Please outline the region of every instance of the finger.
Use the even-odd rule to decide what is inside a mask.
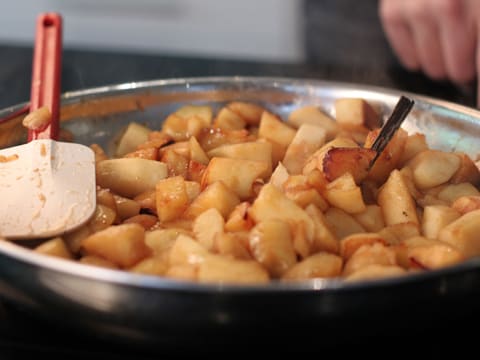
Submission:
[[[462,84],[471,81],[475,76],[476,71],[475,58],[475,49],[476,43],[475,30],[472,22],[468,20],[468,17],[465,11],[464,3],[457,1],[445,1],[438,3],[435,12],[436,20],[440,33],[440,41],[443,55],[445,70],[448,77],[455,82]]]
[[[420,63],[414,46],[413,45],[413,35],[404,16],[404,13],[402,8],[403,2],[392,0],[383,0],[380,5],[379,12],[380,17],[383,28],[391,47],[403,66],[411,70],[418,70],[420,67]]]
[[[409,19],[409,23],[412,29],[415,47],[422,70],[431,78],[440,80],[446,78],[446,72],[442,49],[440,41],[439,32],[436,22],[430,13],[429,8],[424,6],[417,1],[410,2],[404,2],[411,7],[407,10],[410,15]]]

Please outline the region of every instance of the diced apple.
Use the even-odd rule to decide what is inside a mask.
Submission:
[[[322,168],[323,171],[327,180],[332,181],[348,172],[354,177],[355,183],[360,184],[366,177],[370,168],[370,164],[376,154],[376,152],[370,149],[350,147],[333,147],[327,151],[323,159]]]
[[[136,273],[151,275],[162,276],[167,272],[169,265],[165,258],[150,257],[143,260],[138,263],[129,269],[129,271]]]
[[[121,223],[126,224],[136,223],[144,227],[145,230],[149,230],[158,227],[159,223],[157,216],[149,214],[138,214],[126,219]]]
[[[246,102],[234,101],[236,102],[231,102],[226,106],[235,113],[242,117],[248,125],[259,125],[261,117],[265,109],[257,104]]]
[[[291,267],[282,277],[282,279],[289,280],[305,280],[315,278],[331,278],[340,276],[342,271],[343,262],[341,257],[327,252],[319,252],[305,259]]]
[[[248,217],[248,210],[251,205],[247,202],[242,202],[235,207],[228,217],[228,219],[225,224],[225,230],[232,232],[244,231],[248,231],[254,226],[252,219]]]
[[[324,145],[326,137],[326,130],[318,126],[309,124],[302,124],[298,129],[292,141],[286,151],[285,156],[282,162],[290,174],[301,174],[304,166],[306,162],[313,153],[323,145]]]
[[[167,176],[168,172],[166,164],[158,161],[135,158],[120,158],[101,161],[96,164],[96,178],[97,184],[103,188],[107,188],[111,190],[115,193],[122,196],[131,198],[145,191],[154,189],[157,182]]]
[[[272,146],[270,142],[261,142],[257,141],[255,142],[248,142],[236,144],[228,144],[217,147],[209,151],[207,155],[211,158],[216,157],[221,157],[235,159],[258,161],[264,162],[268,164],[268,168],[265,174],[261,177],[265,179],[271,176],[272,168]]]
[[[190,160],[193,161],[197,162],[204,165],[208,165],[209,159],[205,152],[200,145],[195,137],[191,136],[189,140],[190,154]]]
[[[141,208],[140,204],[136,201],[128,198],[117,195],[114,195],[114,200],[116,205],[117,213],[120,219],[123,220],[139,214]]]
[[[376,242],[377,243],[363,245],[356,250],[346,262],[343,271],[343,275],[347,276],[357,271],[362,268],[373,264],[387,266],[392,266],[397,265],[395,251],[391,248],[384,245],[382,243]]]
[[[327,220],[324,215],[315,205],[310,205],[305,208],[306,213],[310,216],[314,223],[314,238],[312,247],[311,251],[314,253],[321,251],[331,252],[335,254],[339,252],[339,242],[329,225]]]
[[[244,283],[253,284],[257,283],[261,284],[269,282],[269,275],[265,269],[255,261],[233,259],[217,255],[212,255],[205,259],[205,261],[199,264],[198,273],[198,281],[209,283],[225,283],[240,284]]]
[[[61,237],[56,237],[45,242],[35,248],[34,251],[42,254],[61,258],[66,259],[73,259],[73,255]]]
[[[340,253],[343,258],[347,260],[360,248],[365,245],[370,245],[378,243],[385,245],[386,243],[382,236],[376,233],[357,233],[345,237],[340,240]]]
[[[118,269],[119,267],[118,265],[106,259],[99,256],[93,255],[88,255],[81,257],[78,261],[83,264],[101,267],[109,269]]]
[[[189,200],[185,184],[184,178],[180,176],[176,176],[160,180],[156,185],[156,205],[158,217],[161,222],[167,222],[179,218],[187,208],[189,204]]]
[[[188,236],[188,232],[182,229],[176,228],[171,228],[167,229],[159,229],[152,231],[147,231],[145,234],[145,244],[152,250],[153,256],[158,257],[162,257],[166,256],[172,247],[179,235],[183,234]]]
[[[111,226],[106,229],[93,234],[83,240],[82,244],[82,248],[89,254],[100,256],[122,267],[127,268],[132,266],[150,255],[150,251],[144,242],[145,234],[144,228],[138,224],[121,224],[123,225]]]
[[[252,256],[249,251],[248,241],[249,233],[240,231],[241,232],[234,232],[218,233],[215,238],[215,243],[214,248],[216,252],[221,255],[228,256],[241,260],[253,260]]]
[[[380,206],[376,205],[366,205],[366,209],[363,212],[353,215],[356,220],[369,232],[375,232],[379,231],[386,226],[384,222],[382,211]]]
[[[365,130],[379,128],[381,125],[380,117],[373,108],[366,100],[359,98],[342,98],[335,100],[335,117],[338,124],[344,129],[357,131],[365,129]]]
[[[434,150],[426,150],[419,153],[406,164],[412,169],[415,184],[420,189],[425,189],[434,187],[447,182],[457,172],[460,167],[461,161],[459,157],[455,154]]]
[[[407,222],[419,223],[415,203],[405,183],[401,174],[398,170],[393,170],[387,181],[380,190],[378,194],[378,204],[381,206],[383,215],[386,225],[390,225]]]
[[[225,186],[223,182],[217,181],[210,185],[196,197],[184,213],[183,217],[187,219],[193,219],[200,215],[201,213],[210,208],[216,208],[221,213],[224,218],[226,218],[240,202],[240,200],[234,191]]]
[[[293,201],[298,205],[303,208],[311,204],[316,206],[323,211],[324,211],[328,208],[328,204],[324,198],[320,194],[317,190],[310,185],[308,181],[308,177],[304,175],[293,175],[288,178],[283,185],[283,191],[286,196]]]
[[[283,184],[288,180],[289,176],[288,170],[285,167],[281,162],[279,162],[272,174],[270,178],[269,182],[280,190],[283,190]]]
[[[278,278],[282,275],[292,266],[296,263],[296,254],[292,242],[292,238],[289,224],[280,220],[267,220],[258,223],[250,232],[249,241],[251,251],[255,259],[267,269],[272,277]]]
[[[350,214],[357,214],[366,210],[366,206],[363,199],[360,187],[356,185],[353,176],[349,173],[345,173],[327,185],[323,193],[324,198],[333,206],[338,208]]]
[[[352,234],[359,233],[364,233],[365,231],[362,225],[349,214],[342,210],[334,207],[330,207],[325,213],[325,217],[333,232],[337,239],[340,239]]]
[[[457,211],[462,215],[469,212],[479,209],[480,209],[480,196],[463,196],[458,198],[452,203],[451,208]]]
[[[402,156],[408,135],[406,131],[400,128],[395,133],[370,170],[367,178],[381,184],[386,180],[394,169],[398,167],[399,162]],[[366,148],[371,148],[379,133],[381,132],[379,128],[368,133],[364,146]]]
[[[476,210],[465,214],[439,231],[438,240],[445,242],[460,250],[463,255],[467,258],[475,257],[480,255],[480,210]]]
[[[89,228],[94,232],[96,232],[107,228],[114,223],[117,217],[116,211],[104,205],[98,204],[93,215],[90,219],[88,223]]]
[[[194,117],[196,117],[202,120],[202,127],[209,127],[211,123],[212,119],[212,110],[210,106],[202,105],[184,105],[175,111],[176,115],[184,119],[188,119]]]
[[[338,125],[333,119],[323,112],[316,106],[305,106],[295,110],[291,112],[288,119],[288,123],[294,127],[299,128],[303,124],[309,124],[318,126],[326,130],[326,139],[329,140],[333,139],[337,134],[339,130]]]
[[[418,223],[412,222],[402,222],[404,223],[399,223],[387,226],[379,231],[378,233],[382,238],[386,240],[388,244],[392,245],[396,245],[406,239],[417,236],[420,236],[420,227]]]
[[[263,185],[263,187],[251,207],[249,208],[248,213],[256,223],[263,221],[278,219],[286,222],[290,224],[293,236],[295,237],[294,230],[297,229],[302,229],[305,231],[305,235],[310,244],[313,242],[314,230],[314,225],[313,221],[304,210],[289,199],[281,192],[277,188],[270,184]]]
[[[276,143],[280,145],[286,149],[292,141],[296,133],[296,131],[281,120],[277,116],[267,111],[263,111],[261,119],[259,129],[258,137],[267,139]]]
[[[237,130],[244,129],[246,125],[246,121],[239,115],[227,107],[223,107],[218,113],[213,123],[213,127],[215,127],[226,130]]]
[[[205,261],[206,257],[212,256],[205,247],[204,247],[192,238],[184,234],[180,234],[175,241],[173,245],[170,250],[169,257],[169,264],[172,266],[181,265],[179,266],[188,265],[197,265]]]
[[[213,249],[216,235],[224,232],[224,218],[216,208],[210,208],[202,213],[194,220],[193,225],[193,232],[198,242],[205,247],[209,251]]]
[[[404,149],[401,157],[399,161],[399,165],[402,166],[404,165],[417,154],[429,148],[424,134],[417,133],[410,135],[406,138]]]
[[[480,192],[475,186],[470,183],[460,183],[458,184],[451,184],[447,185],[438,193],[437,198],[448,203],[448,204],[452,204],[456,200],[461,197],[468,196],[480,196]]]
[[[452,177],[450,180],[452,184],[466,183],[470,183],[475,186],[478,186],[480,183],[480,172],[478,168],[473,161],[467,154],[463,153],[455,153],[461,160],[460,166],[456,173]]]
[[[215,157],[211,159],[202,179],[202,186],[204,187],[221,180],[225,185],[234,191],[240,199],[247,199],[253,196],[253,185],[254,181],[263,177],[268,173],[268,163],[261,161],[244,160]]]
[[[115,157],[121,157],[137,149],[137,146],[145,142],[149,139],[149,135],[152,131],[147,127],[135,122],[131,122],[126,128],[119,138],[115,153]]]
[[[346,277],[345,280],[350,282],[359,281],[365,281],[378,279],[385,278],[395,277],[403,275],[407,273],[404,269],[399,266],[394,265],[392,266],[388,266],[376,264],[374,264],[364,267],[363,267]]]

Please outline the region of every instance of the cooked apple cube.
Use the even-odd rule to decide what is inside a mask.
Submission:
[[[437,197],[438,199],[447,202],[445,203],[452,204],[456,200],[461,197],[468,196],[474,197],[475,196],[480,196],[480,192],[475,186],[470,183],[461,183],[457,184],[451,184],[447,185],[438,193]]]
[[[261,142],[257,141],[255,142],[248,142],[236,144],[228,144],[217,147],[209,151],[207,155],[211,158],[216,157],[221,157],[235,159],[258,161],[264,162],[268,164],[267,172],[261,177],[265,179],[271,176],[272,170],[272,144],[268,142]]]
[[[347,260],[360,248],[365,245],[370,245],[378,243],[383,245],[387,243],[383,238],[383,237],[376,233],[359,233],[355,234],[349,235],[340,240],[340,253],[343,258]]]
[[[248,231],[254,226],[252,219],[248,215],[248,210],[251,205],[247,202],[243,202],[238,204],[229,215],[227,220],[225,224],[225,230],[232,232],[244,231]]]
[[[158,161],[135,158],[121,158],[119,159],[112,159],[101,161],[96,164],[96,178],[97,184],[103,188],[107,188],[111,190],[115,193],[122,196],[131,198],[139,194],[148,190],[154,189],[158,181],[167,177],[168,172],[166,164]]]
[[[246,121],[239,115],[227,107],[223,107],[218,113],[213,123],[213,127],[219,128],[225,130],[238,130],[246,128]]]
[[[410,135],[406,138],[404,147],[403,152],[400,158],[399,163],[400,167],[404,165],[416,155],[421,152],[427,150],[429,148],[424,134],[417,133]]]
[[[189,219],[193,219],[195,218],[208,209],[215,208],[221,213],[224,218],[226,218],[240,202],[240,200],[234,191],[229,188],[221,181],[218,181],[211,184],[194,199],[183,215],[184,218]]]
[[[387,226],[377,232],[382,238],[386,240],[388,244],[392,245],[396,245],[405,240],[416,236],[420,236],[420,227],[418,223],[412,222],[402,222],[404,223],[399,223]]]
[[[301,125],[305,124],[309,124],[321,127],[326,130],[326,139],[329,140],[333,139],[337,134],[339,130],[338,125],[332,118],[323,112],[316,106],[305,106],[295,110],[291,112],[288,118],[288,123],[296,128],[300,128]]]
[[[326,135],[326,130],[318,126],[309,124],[302,124],[298,129],[292,141],[286,151],[285,156],[282,161],[283,164],[287,169],[290,174],[301,174],[304,166],[309,157],[325,143]]]
[[[241,232],[230,232],[218,233],[215,237],[215,242],[214,249],[218,254],[232,257],[236,259],[243,260],[253,260],[252,256],[250,253],[248,243],[249,233],[245,231]]]
[[[73,259],[73,255],[61,237],[56,237],[45,242],[35,248],[34,251],[42,254],[61,258],[68,259]]]
[[[100,256],[124,268],[129,268],[150,255],[150,250],[145,243],[145,230],[140,224],[123,224],[122,225],[112,226],[91,235],[82,241],[82,248],[89,254]]]
[[[452,222],[460,217],[460,213],[456,210],[451,208],[451,207],[439,205],[434,205],[430,206],[426,206],[423,210],[422,225],[422,231],[423,235],[430,239],[436,239],[440,230]]]
[[[340,256],[325,252],[319,252],[305,259],[291,267],[282,277],[282,279],[289,280],[305,280],[315,278],[331,278],[340,276],[342,271],[343,261]]]
[[[241,200],[250,198],[254,195],[253,188],[253,184],[256,180],[267,176],[269,164],[263,161],[256,161],[215,157],[211,159],[202,179],[202,186],[204,187],[221,180],[225,185],[234,191]]]
[[[180,118],[187,119],[194,117],[201,119],[202,123],[202,127],[209,127],[211,123],[212,119],[212,110],[210,106],[200,105],[185,105],[175,111],[175,115],[179,116]]]
[[[335,101],[335,117],[338,124],[343,128],[349,130],[359,131],[378,128],[381,126],[381,120],[379,116],[370,104],[362,98],[341,98],[336,100]]]
[[[183,177],[180,176],[176,176],[160,180],[156,185],[156,205],[158,217],[161,222],[167,222],[179,218],[187,208],[189,204],[189,199],[186,190],[185,181]]]
[[[227,104],[227,108],[231,110],[238,115],[243,118],[248,125],[259,125],[261,117],[265,109],[257,104],[246,102],[235,101]]]
[[[385,227],[385,223],[384,223],[382,211],[380,206],[376,205],[366,205],[366,209],[363,212],[353,215],[356,220],[369,232],[376,232],[380,230]]]
[[[327,220],[324,215],[315,205],[310,205],[305,208],[306,213],[310,216],[314,223],[314,237],[313,244],[311,250],[312,253],[323,251],[334,253],[339,253],[339,241],[335,236]]]
[[[116,149],[115,154],[116,157],[121,157],[136,150],[137,146],[147,141],[152,130],[145,126],[135,122],[131,122],[120,136]]]
[[[345,173],[327,185],[323,193],[324,198],[333,206],[338,208],[350,214],[357,214],[366,210],[366,206],[363,199],[360,187],[356,185],[353,176],[349,173]]]
[[[454,184],[465,183],[470,183],[477,187],[480,183],[480,171],[471,158],[467,154],[463,153],[456,153],[459,157],[461,162],[459,168],[455,174],[454,174],[450,180],[450,182]]]
[[[413,222],[418,224],[419,222],[415,203],[401,174],[398,170],[393,170],[387,181],[380,190],[378,194],[378,204],[381,206],[383,215],[386,225],[390,225],[407,222]]]
[[[189,160],[205,165],[207,165],[209,161],[209,159],[205,152],[200,145],[197,140],[193,135],[189,140],[190,154]]]
[[[192,238],[184,234],[180,234],[175,241],[169,252],[169,264],[172,266],[197,265],[205,261],[206,257],[212,256],[205,247],[204,247]]]
[[[167,260],[163,258],[150,257],[141,261],[129,269],[129,271],[136,273],[151,275],[162,276],[167,272],[169,266]]]
[[[289,224],[280,220],[267,220],[258,223],[250,232],[249,241],[251,251],[254,257],[264,268],[268,270],[271,276],[277,278],[284,274],[288,269],[296,263],[296,254],[293,246],[291,233]]]
[[[285,168],[281,162],[279,162],[272,174],[270,178],[269,183],[270,183],[279,189],[283,191],[283,184],[288,180],[289,176],[288,170]]]
[[[193,232],[198,242],[202,245],[208,250],[213,250],[216,236],[224,232],[224,218],[216,208],[212,208],[205,211],[196,218],[193,223]]]
[[[391,248],[384,245],[382,243],[376,242],[377,243],[363,245],[356,250],[346,262],[343,271],[343,275],[347,276],[357,271],[362,268],[373,264],[387,266],[392,266],[397,265],[395,251]]]
[[[267,184],[262,187],[260,192],[251,207],[249,208],[248,213],[255,222],[258,223],[262,221],[273,220],[275,219],[284,221],[290,224],[292,233],[293,233],[295,229],[305,231],[305,236],[310,243],[313,242],[314,230],[314,225],[313,221],[305,211],[291,200],[287,198],[284,194],[271,184]]]
[[[401,267],[394,265],[388,266],[376,264],[372,264],[361,268],[351,274],[345,278],[345,281],[353,282],[354,281],[365,281],[379,279],[384,278],[395,277],[403,275],[408,273]]]
[[[323,172],[327,180],[332,181],[338,178],[346,173],[350,173],[353,177],[356,184],[359,184],[367,177],[371,162],[377,153],[374,150],[357,147],[333,147],[326,152],[323,158],[322,167]]]
[[[261,118],[258,135],[259,138],[264,138],[280,145],[286,149],[290,144],[295,136],[296,131],[273,114],[267,111],[264,111]]]
[[[141,209],[140,205],[137,201],[124,197],[118,195],[114,195],[114,199],[116,206],[117,214],[121,220],[123,220],[139,214]]]
[[[331,207],[325,212],[325,216],[334,234],[337,239],[341,239],[349,235],[357,233],[365,233],[365,228],[351,215],[342,210],[335,207]]]
[[[457,211],[462,215],[469,212],[479,209],[480,209],[480,196],[463,196],[456,199],[451,206],[451,208]]]
[[[260,284],[269,282],[269,275],[265,269],[255,261],[233,259],[219,255],[211,255],[203,262],[199,264],[198,273],[198,278],[199,282],[232,283],[240,284],[244,283],[253,284],[258,283]]]
[[[480,255],[480,210],[474,210],[476,211],[468,212],[439,231],[438,240],[445,242],[460,250],[463,255],[467,258],[475,257]]]
[[[400,128],[395,133],[370,170],[367,178],[381,184],[387,179],[391,172],[393,170],[398,167],[398,165],[402,156],[408,135],[406,131]],[[368,133],[364,146],[366,148],[371,148],[379,133],[381,132],[379,128]]]
[[[445,183],[450,180],[460,167],[461,162],[460,158],[456,154],[435,150],[427,150],[419,153],[406,164],[412,169],[415,184],[420,189],[425,189],[434,187]]]

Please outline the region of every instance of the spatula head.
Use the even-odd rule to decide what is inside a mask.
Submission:
[[[33,140],[27,144],[0,150],[0,236],[12,239],[27,239],[57,236],[81,226],[91,217],[95,210],[96,204],[95,166],[93,150],[83,145],[53,141],[49,139]]]

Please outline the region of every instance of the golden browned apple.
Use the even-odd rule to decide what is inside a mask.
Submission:
[[[272,277],[277,278],[284,274],[288,269],[296,263],[296,254],[293,246],[293,242],[289,224],[280,220],[266,220],[258,223],[251,231],[249,237],[249,245],[254,258],[269,272]]]
[[[219,128],[225,130],[240,130],[245,128],[246,122],[243,117],[242,117],[229,108],[224,106],[218,113],[213,122],[213,127]]]
[[[269,280],[268,272],[258,263],[252,260],[245,260],[233,259],[219,255],[212,255],[204,259],[206,260],[198,265],[198,281],[209,283],[228,283],[241,284],[245,283],[252,284],[258,283],[260,284],[267,283]]]
[[[186,190],[185,181],[183,177],[179,176],[176,176],[160,180],[156,185],[156,206],[158,217],[161,222],[167,222],[179,218],[187,208],[189,204],[189,199]]]
[[[293,111],[289,114],[288,121],[289,124],[298,129],[302,124],[309,124],[318,126],[326,130],[326,140],[332,140],[336,136],[339,130],[337,122],[336,122],[316,106],[304,106]]]
[[[347,260],[361,247],[365,245],[371,245],[377,243],[384,245],[387,243],[379,234],[375,233],[358,233],[356,234],[348,235],[340,240],[340,253],[343,258]]]
[[[124,268],[129,268],[150,255],[150,250],[146,245],[144,241],[145,235],[145,230],[140,224],[123,224],[121,225],[111,226],[101,231],[95,233],[84,239],[81,245],[87,254],[91,254],[100,256]]]
[[[381,120],[378,114],[366,100],[359,98],[342,98],[335,100],[335,117],[338,124],[344,129],[357,131],[362,130],[368,131],[377,128],[381,127]]]
[[[258,179],[265,178],[268,174],[269,163],[262,161],[258,161],[213,157],[210,161],[203,175],[202,182],[202,187],[205,187],[215,182],[220,181],[224,183],[229,188],[235,192],[241,200],[250,198],[254,195],[253,188],[253,183]]]
[[[346,236],[357,233],[364,233],[365,229],[353,216],[338,208],[334,207],[330,207],[325,213],[325,217],[330,225],[333,232],[337,239],[343,238]]]
[[[145,126],[135,122],[131,122],[120,136],[115,152],[115,157],[121,157],[128,153],[132,152],[137,149],[137,146],[145,142],[149,139],[149,134],[153,131]]]
[[[456,173],[454,174],[450,180],[451,183],[455,184],[468,182],[477,187],[480,183],[480,172],[478,168],[473,161],[467,154],[463,153],[456,153],[457,156],[459,156],[461,161],[460,166]]]
[[[333,147],[327,151],[323,158],[322,169],[327,180],[332,181],[345,174],[346,173],[350,173],[353,177],[356,184],[360,184],[367,176],[370,168],[370,164],[376,154],[375,150],[357,147]]]
[[[445,183],[450,180],[455,173],[459,170],[461,162],[460,158],[456,154],[435,150],[426,150],[419,153],[406,164],[412,169],[413,176],[416,186],[420,189],[425,189],[434,187]]]
[[[356,250],[346,262],[344,267],[343,274],[344,276],[348,276],[362,268],[372,265],[394,266],[397,265],[395,252],[392,248],[388,247],[381,243],[377,242],[375,243],[363,245]]]
[[[342,271],[343,263],[342,259],[340,256],[325,252],[319,252],[313,255],[312,255],[291,267],[282,277],[282,279],[289,280],[303,280],[315,278],[331,278],[340,276]]]
[[[366,209],[363,212],[353,215],[356,220],[369,232],[375,232],[379,231],[386,226],[384,222],[382,211],[380,206],[376,205],[366,205]]]
[[[413,222],[418,224],[419,222],[415,203],[401,174],[398,170],[393,170],[386,183],[383,185],[378,194],[378,203],[381,207],[386,225],[390,225],[407,222]]]
[[[462,215],[469,212],[479,209],[480,209],[480,196],[463,196],[458,198],[452,203],[451,208],[457,211]]]
[[[73,259],[73,256],[70,250],[67,246],[64,241],[61,237],[56,237],[45,242],[35,248],[34,247],[34,251],[42,254],[61,258],[66,259]]]
[[[227,104],[227,108],[231,110],[238,115],[243,118],[248,125],[259,125],[260,121],[262,115],[265,110],[264,108],[256,104],[248,102],[234,101],[236,102],[231,102]]]
[[[168,175],[167,165],[158,161],[135,158],[121,158],[119,159],[112,159],[101,161],[96,164],[96,178],[97,184],[103,188],[107,188],[111,190],[115,193],[122,196],[131,198],[145,191],[154,189],[156,184],[159,180],[163,179]]]
[[[306,207],[305,212],[310,216],[314,223],[314,238],[311,250],[312,253],[323,251],[329,252],[337,254],[339,251],[339,241],[335,236],[332,229],[324,215],[316,206],[312,204]]]
[[[360,187],[356,185],[353,177],[348,171],[328,184],[327,185],[322,195],[328,201],[331,206],[336,207],[350,214],[357,214],[366,210],[366,206],[363,199]]]
[[[275,115],[267,111],[263,111],[259,127],[258,138],[264,138],[280,145],[286,149],[292,141],[296,133],[295,129],[291,128],[290,126],[285,123]]]
[[[439,231],[438,240],[445,242],[456,248],[467,258],[475,257],[480,255],[480,237],[478,236],[480,232],[480,210],[474,210],[463,215]]]
[[[225,219],[241,201],[232,189],[228,188],[221,180],[213,183],[203,190],[192,202],[183,215],[184,218],[192,220],[208,209],[215,208],[221,213]]]
[[[325,143],[326,135],[326,130],[316,125],[306,124],[302,124],[298,129],[293,139],[287,149],[284,157],[282,161],[283,164],[287,169],[290,174],[301,174],[304,166],[309,157]]]
[[[216,236],[224,232],[224,218],[216,208],[210,208],[199,215],[193,222],[193,232],[197,241],[202,245],[209,251],[213,250]]]

